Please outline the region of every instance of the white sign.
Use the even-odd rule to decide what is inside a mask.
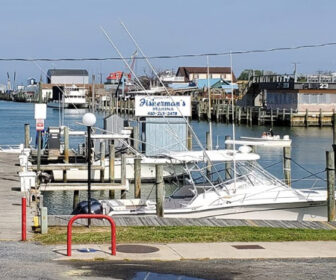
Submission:
[[[43,131],[44,129],[44,119],[36,119],[36,131]]]
[[[170,97],[164,96],[135,96],[135,116],[156,117],[165,116],[174,117],[178,117],[182,116],[191,117],[191,96],[174,96]]]
[[[35,117],[34,117],[36,120],[41,119],[39,120],[43,119],[42,120],[46,119],[47,109],[47,105],[45,104],[35,104]]]

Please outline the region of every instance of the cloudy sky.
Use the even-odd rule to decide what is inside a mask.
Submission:
[[[152,56],[225,52],[230,51],[284,47],[332,42],[336,42],[336,30],[335,19],[336,1],[330,0],[280,0],[240,0],[235,1],[217,0],[199,1],[201,0],[186,1],[176,0],[164,1],[144,0],[140,1],[84,0],[1,0],[0,13],[0,58],[65,58],[114,57],[118,56],[98,27],[103,25],[126,58],[134,52],[135,47],[119,23],[121,19],[127,26],[147,55]],[[245,68],[263,69],[281,73],[293,73],[293,62],[298,62],[298,73],[313,73],[320,70],[336,71],[336,46],[329,47],[257,54],[234,55],[233,60],[234,72],[238,75]],[[125,69],[124,65],[119,61],[96,62],[40,62],[36,64],[29,62],[0,62],[0,83],[6,83],[6,71],[12,76],[16,70],[18,82],[23,82],[30,77],[38,77],[50,68],[85,68],[92,74],[103,73],[103,79],[111,72]],[[206,66],[206,57],[195,58],[157,59],[152,61],[157,69],[175,69],[180,66]],[[210,66],[230,66],[230,60],[228,56],[210,57]],[[140,61],[135,68],[138,73],[143,74],[147,65]]]

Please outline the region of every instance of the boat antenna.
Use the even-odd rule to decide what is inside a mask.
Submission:
[[[235,154],[236,150],[235,139],[235,108],[234,104],[233,79],[233,66],[232,57],[232,53],[230,50],[230,55],[231,81],[231,92],[232,118],[232,130],[233,138],[232,136],[233,142],[233,168],[234,186],[234,190],[236,190],[236,165]]]
[[[212,142],[212,130],[211,113],[211,96],[210,79],[209,62],[209,56],[207,56],[207,84],[208,102],[208,113],[209,131],[210,136],[209,138],[210,141],[209,145],[211,151],[213,147]]]

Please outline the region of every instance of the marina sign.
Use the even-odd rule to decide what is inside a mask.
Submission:
[[[36,119],[36,131],[43,131],[44,129],[44,119]]]
[[[135,116],[144,117],[163,117],[161,116],[170,117],[179,117],[183,116],[190,117],[191,115],[191,96],[171,96],[173,97],[165,96],[135,96]]]

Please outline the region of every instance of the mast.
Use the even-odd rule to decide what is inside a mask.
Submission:
[[[208,115],[209,129],[210,141],[209,146],[211,151],[213,149],[212,140],[212,130],[211,113],[211,97],[210,80],[209,62],[209,58],[207,55],[207,83],[208,101]]]
[[[232,131],[233,135],[232,140],[233,138],[233,148],[234,152],[236,151],[235,138],[235,109],[234,104],[233,79],[233,71],[232,54],[230,50],[230,58],[231,76],[231,92],[232,118]],[[236,189],[236,166],[235,153],[233,153],[233,168],[234,186],[235,191]]]

